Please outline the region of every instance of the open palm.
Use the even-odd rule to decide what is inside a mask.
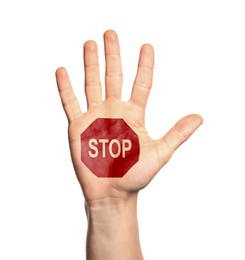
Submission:
[[[128,102],[121,101],[122,76],[122,70],[118,37],[116,33],[112,30],[105,32],[104,36],[106,67],[105,83],[106,89],[106,97],[104,101],[102,99],[102,90],[99,72],[99,68],[97,47],[95,42],[91,41],[86,42],[84,46],[85,88],[88,107],[87,112],[83,113],[75,96],[70,83],[67,72],[64,68],[59,68],[56,72],[57,83],[62,103],[69,122],[69,140],[73,164],[79,181],[82,187],[86,201],[92,201],[107,198],[124,198],[130,193],[138,191],[146,186],[161,168],[170,158],[175,150],[199,127],[202,122],[202,118],[198,115],[190,115],[183,118],[159,140],[152,140],[145,129],[144,122],[145,109],[152,83],[154,59],[154,51],[151,45],[147,44],[143,45],[140,52],[137,75],[134,82],[131,96]],[[123,118],[139,137],[140,147],[140,156],[139,160],[127,173],[123,178],[98,178],[81,162],[81,150],[80,135],[96,118]]]

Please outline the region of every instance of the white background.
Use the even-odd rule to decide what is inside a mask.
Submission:
[[[123,94],[125,101],[129,96],[136,69],[139,47],[147,41],[154,46],[156,55],[154,83],[147,110],[146,124],[149,132],[154,139],[160,137],[181,117],[190,113],[200,113],[204,119],[204,124],[178,151],[147,188],[140,193],[138,210],[141,241],[145,259],[190,260],[245,259],[245,168],[244,164],[245,126],[244,122],[245,52],[245,12],[244,1],[233,0],[179,1],[120,1],[79,0],[22,1],[12,0],[0,2],[0,183],[0,259],[7,260],[23,259],[28,260],[85,259],[86,220],[81,189],[76,179],[70,159],[67,138],[67,122],[61,106],[56,87],[54,73],[57,67],[64,66],[68,69],[74,88],[84,111],[86,107],[83,90],[83,75],[82,44],[89,39],[95,39],[99,46],[102,77],[104,66],[102,34],[106,29],[115,29],[119,35],[125,76]]]

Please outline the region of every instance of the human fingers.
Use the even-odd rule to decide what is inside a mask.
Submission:
[[[102,91],[100,78],[99,69],[98,52],[97,48],[97,44],[93,41],[87,41],[84,45],[84,58],[85,80],[85,90],[88,108],[95,107],[101,104],[102,102]]]
[[[104,33],[105,61],[106,59],[106,73],[105,77],[106,91],[106,98],[114,97],[116,98],[120,98],[121,96],[122,80],[123,76],[122,73],[122,69],[120,53],[120,49],[118,37],[115,31],[111,30],[109,30]]]
[[[138,68],[131,95],[130,101],[139,106],[145,109],[148,98],[151,89],[153,76],[154,58],[154,51],[153,47],[149,44],[144,44],[141,48],[138,65]]]
[[[161,164],[161,167],[169,160],[178,147],[186,141],[197,129],[203,122],[203,120],[201,116],[196,114],[192,114],[187,116],[186,116],[178,121],[162,138],[158,140],[157,145],[157,151],[159,155],[159,160]]]
[[[78,117],[82,114],[79,104],[72,88],[67,71],[66,70],[66,69],[61,67],[56,70],[56,78],[58,89],[62,104],[68,120],[70,122],[77,118]]]

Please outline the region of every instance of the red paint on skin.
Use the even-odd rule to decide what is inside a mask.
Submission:
[[[123,177],[134,164],[139,160],[140,148],[138,135],[131,129],[123,119],[119,118],[99,118],[92,122],[88,127],[81,135],[81,160],[87,167],[90,171],[98,177],[106,177],[112,178]]]

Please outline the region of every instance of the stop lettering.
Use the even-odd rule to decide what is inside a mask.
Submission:
[[[81,160],[93,174],[99,177],[123,177],[132,166],[138,161],[140,149],[139,148],[139,140],[137,135],[128,125],[123,119],[119,118],[109,119],[111,118],[97,118],[81,135]]]
[[[97,146],[97,145],[101,144],[102,148],[102,150],[100,154],[104,159],[105,157],[110,155],[111,157],[116,158],[120,156],[122,156],[124,159],[126,155],[126,151],[128,151],[131,149],[132,145],[131,141],[128,139],[122,139],[122,143],[120,143],[117,139],[113,139],[110,141],[107,139],[99,139],[97,142],[97,140],[93,138],[89,140],[89,148],[91,149],[89,152],[90,157],[94,158],[98,156],[99,156],[99,150]],[[109,146],[109,155],[106,154],[106,144],[110,145]]]

